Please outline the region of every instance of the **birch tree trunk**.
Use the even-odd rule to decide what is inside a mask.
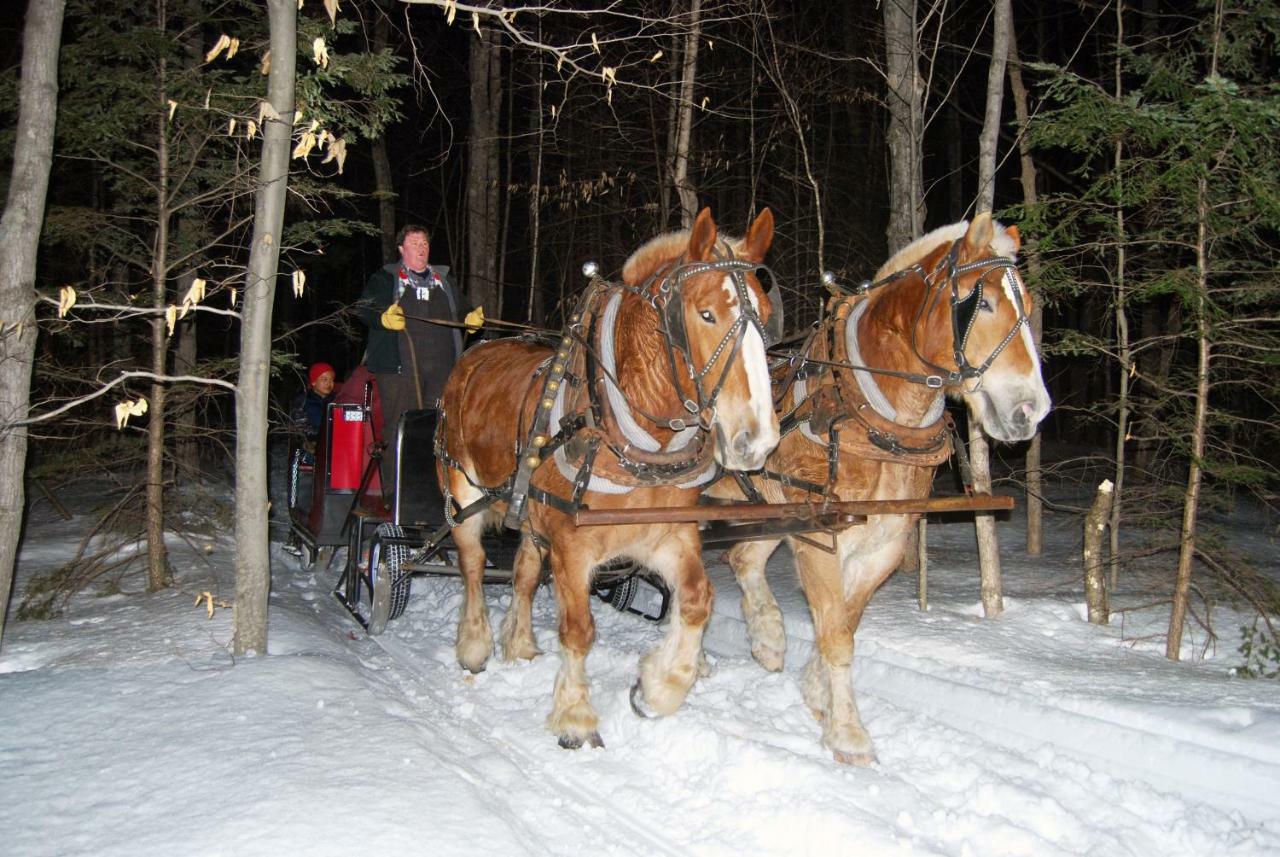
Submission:
[[[29,0],[24,26],[21,74],[12,170],[5,209],[0,221],[0,637],[2,641],[25,505],[24,481],[28,436],[25,426],[14,425],[28,416],[30,401],[30,381],[37,334],[35,314],[35,271],[51,164],[57,103],[57,74],[65,0]]]
[[[472,40],[469,62],[471,106],[467,187],[468,295],[473,303],[483,305],[490,314],[497,309],[497,241],[499,206],[497,135],[501,101],[500,59],[496,33],[490,25],[481,22],[479,36]]]
[[[977,212],[991,212],[993,208],[997,155],[1006,61],[1008,50],[1011,15],[1010,0],[994,0],[994,11],[992,55],[988,77],[985,115],[980,144]],[[984,615],[991,618],[1002,614],[1002,573],[994,515],[980,512],[974,514],[981,578],[981,590]],[[969,414],[970,455],[976,491],[990,493],[991,485],[989,445],[977,421]]]
[[[892,0],[882,4],[886,49],[887,94],[889,120],[886,138],[890,155],[889,220],[886,235],[890,255],[922,234],[925,215],[922,178],[923,116],[923,87],[919,71],[919,49],[916,24],[916,0]]]
[[[690,0],[690,29],[686,37],[683,54],[681,82],[673,158],[673,184],[681,204],[681,222],[683,228],[691,228],[698,210],[697,192],[688,176],[688,161],[693,113],[693,103],[701,20],[701,0]]]
[[[233,653],[267,654],[267,615],[270,574],[266,446],[271,321],[286,196],[295,88],[297,9],[295,0],[267,0],[270,28],[271,69],[269,74],[267,100],[279,118],[265,120],[259,186],[256,197],[254,229],[242,309],[240,374],[237,392],[236,515],[237,563]]]

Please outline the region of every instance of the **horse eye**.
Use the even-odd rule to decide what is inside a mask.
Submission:
[[[992,312],[993,308],[990,302],[984,297],[980,299],[978,305],[980,310],[987,312]]]
[[[715,315],[709,310],[700,310],[700,316],[702,320],[710,324],[715,324]]]

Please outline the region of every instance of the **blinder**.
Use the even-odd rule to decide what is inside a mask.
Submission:
[[[683,404],[688,413],[698,415],[700,424],[708,427],[720,391],[728,377],[730,368],[739,351],[748,326],[754,327],[760,335],[766,349],[779,340],[781,324],[781,293],[768,266],[732,257],[730,250],[730,256],[712,261],[685,263],[670,271],[649,299],[659,317],[662,332],[670,352],[680,351],[697,392],[698,402],[687,401]],[[709,272],[723,272],[733,285],[738,300],[739,314],[701,369],[696,369],[684,316],[684,285],[688,278]],[[766,295],[773,308],[769,325],[765,324],[752,299],[746,276],[758,272],[766,272],[775,284]],[[702,383],[725,349],[733,342],[728,361],[715,385],[708,392]]]
[[[767,348],[781,339],[782,325],[782,300],[780,290],[775,282],[765,295],[773,307],[769,324],[765,324],[752,302],[745,277],[746,273],[765,272],[773,280],[772,271],[764,265],[731,258],[712,262],[688,263],[671,272],[651,299],[663,322],[663,332],[670,344],[690,356],[688,335],[684,319],[683,288],[685,279],[711,271],[723,271],[734,285],[740,309],[739,322],[726,335],[732,335],[746,323],[756,328]]]

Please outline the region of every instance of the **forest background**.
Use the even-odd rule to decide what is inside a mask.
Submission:
[[[369,273],[394,255],[395,229],[412,221],[433,229],[432,262],[450,265],[487,316],[558,330],[589,258],[614,273],[634,246],[708,206],[732,230],[769,205],[780,223],[770,263],[785,291],[789,332],[800,331],[823,312],[825,270],[852,288],[909,239],[988,207],[1023,229],[1025,278],[1041,300],[1045,375],[1056,406],[1041,428],[1050,452],[998,449],[997,471],[1038,503],[1040,477],[1113,482],[1108,567],[1113,581],[1136,554],[1168,556],[1169,578],[1153,582],[1153,596],[1172,602],[1170,644],[1220,596],[1257,608],[1250,657],[1260,673],[1276,673],[1277,588],[1213,533],[1212,515],[1240,502],[1277,506],[1280,339],[1280,114],[1276,54],[1280,15],[1273,2],[809,3],[764,0],[519,4],[308,2],[292,14],[296,42],[278,48],[282,4],[246,0],[65,1],[47,207],[30,303],[38,323],[28,416],[5,409],[5,436],[29,432],[28,490],[47,497],[67,480],[106,469],[126,475],[100,526],[148,548],[121,560],[109,549],[13,598],[19,616],[49,615],[75,588],[122,586],[143,567],[151,590],[169,579],[162,532],[182,529],[177,486],[230,471],[244,415],[246,296],[262,177],[263,128],[288,130],[288,195],[268,289],[272,423],[277,430],[311,360],[330,361],[342,377],[360,361],[363,331],[349,313]],[[16,151],[24,22],[0,29],[2,157]],[[282,122],[267,89],[287,55],[296,61],[296,119]],[[996,128],[991,169],[981,165],[983,127]],[[1143,533],[1127,555],[1118,538],[1123,526]],[[7,315],[6,334],[20,339],[24,328]]]

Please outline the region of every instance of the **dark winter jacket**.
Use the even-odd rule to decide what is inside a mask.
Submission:
[[[328,404],[334,401],[334,394],[322,397],[312,389],[308,389],[296,400],[291,415],[295,425],[310,440],[317,438],[322,430]]]
[[[439,287],[429,289],[426,300],[419,300],[415,289],[407,289],[408,294],[397,295],[401,262],[386,265],[371,276],[358,304],[358,315],[370,331],[364,362],[371,372],[378,374],[399,374],[412,364],[411,355],[400,332],[388,330],[381,325],[381,314],[399,297],[402,308],[409,317],[433,318],[457,322],[461,320],[461,296],[449,278],[447,267],[430,267],[427,274],[434,273],[441,283]],[[462,335],[459,329],[434,325],[408,318],[404,333],[413,338],[419,373],[425,379],[447,376],[462,349]]]

